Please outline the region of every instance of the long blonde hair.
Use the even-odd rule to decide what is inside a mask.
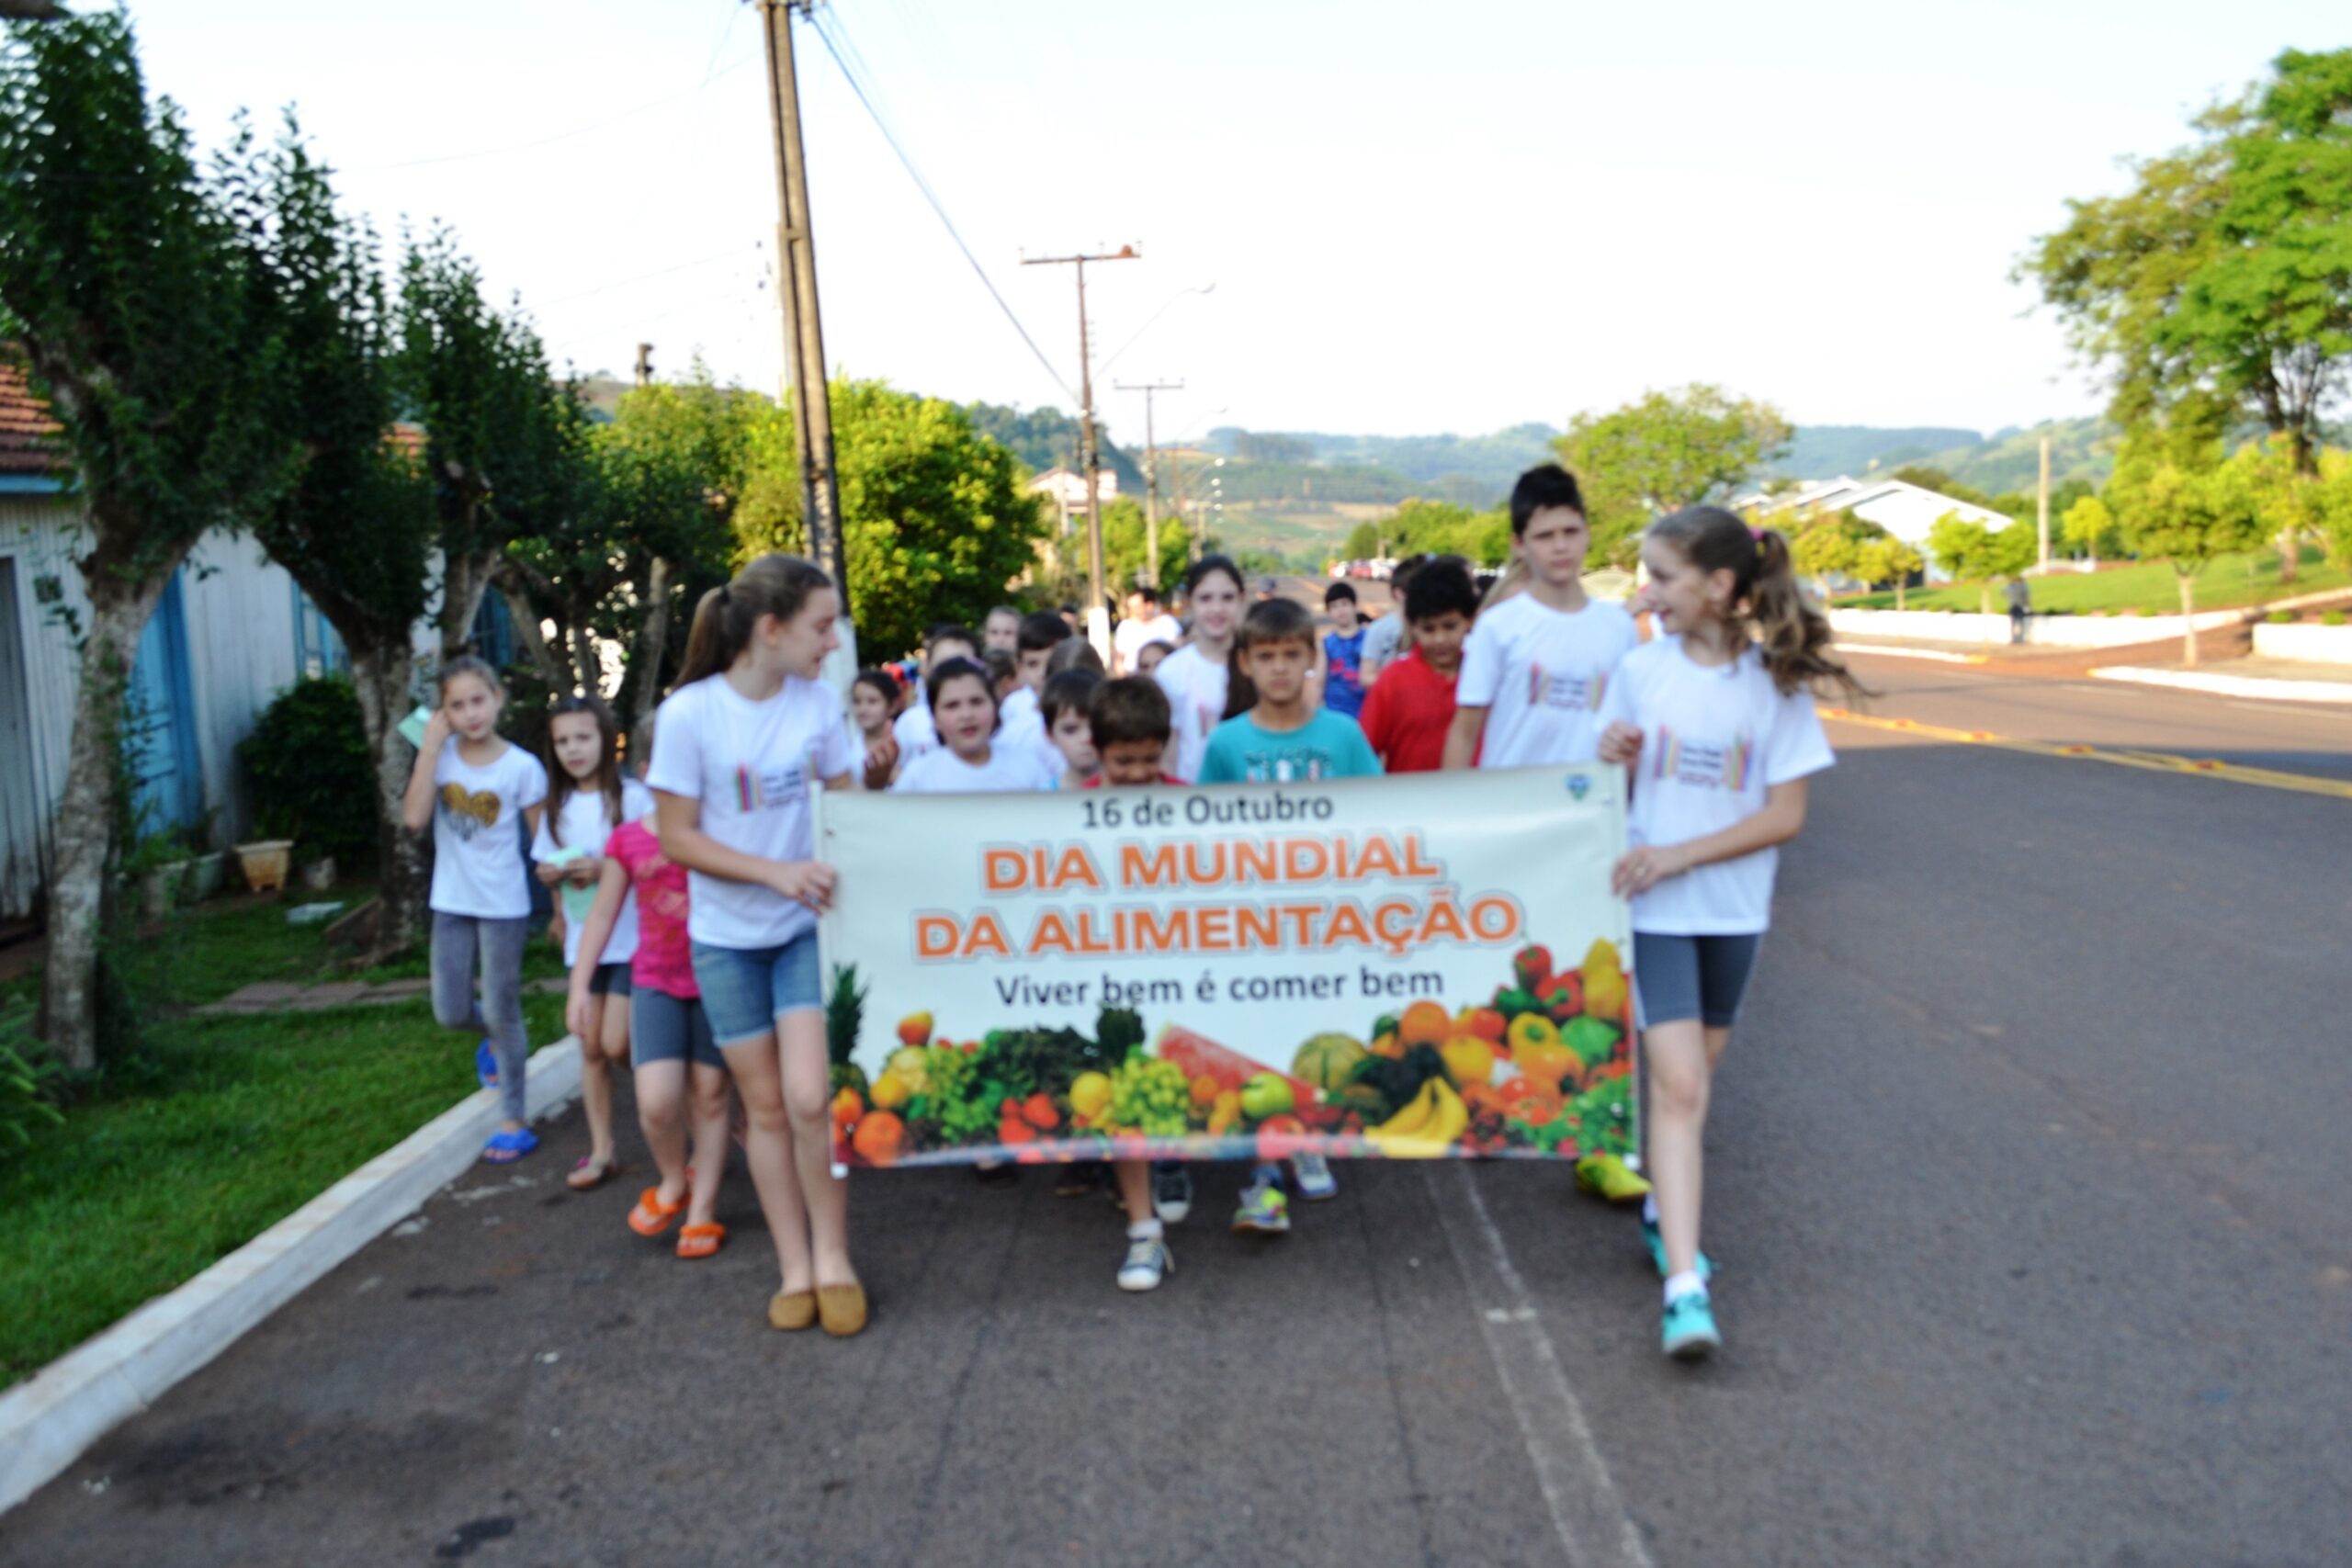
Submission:
[[[1825,615],[1805,597],[1795,574],[1787,538],[1776,529],[1752,529],[1739,516],[1721,507],[1702,505],[1684,508],[1654,522],[1647,531],[1703,573],[1728,570],[1735,583],[1724,618],[1736,643],[1752,636],[1776,688],[1786,695],[1804,685],[1831,685],[1850,698],[1871,694],[1831,650],[1832,632]]]

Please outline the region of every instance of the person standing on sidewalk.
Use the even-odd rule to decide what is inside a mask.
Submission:
[[[2011,577],[2006,588],[2006,599],[2010,626],[2010,642],[2014,645],[2025,642],[2028,619],[2031,612],[2030,590],[2028,580],[2021,574]]]

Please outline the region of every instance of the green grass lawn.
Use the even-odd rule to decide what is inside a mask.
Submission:
[[[2032,602],[2037,613],[2132,614],[2143,606],[2152,614],[2178,614],[2179,599],[2176,575],[2168,564],[2154,560],[2086,574],[2061,573],[2031,579]],[[2198,610],[2232,608],[2352,586],[2352,573],[2327,564],[2319,549],[2308,547],[2301,554],[2299,580],[2283,587],[2278,581],[2279,556],[2276,549],[2224,558],[2211,564],[2196,580]],[[1905,608],[1975,612],[1980,609],[1979,585],[1972,582],[1912,591],[1905,595]],[[1891,591],[1838,598],[1838,608],[1893,608],[1895,597]],[[2007,613],[1999,587],[1991,592],[1992,613]]]
[[[65,1125],[38,1131],[31,1148],[7,1156],[0,1178],[0,1387],[15,1382],[156,1295],[182,1283],[457,1102],[475,1087],[470,1043],[434,1025],[425,1001],[311,1013],[206,1018],[187,1010],[256,980],[332,979],[330,953],[316,928],[289,928],[275,902],[190,910],[144,932],[125,963],[145,1033],[136,1062],[111,1067],[90,1095],[68,1106]],[[561,1036],[562,997],[526,997],[526,1015],[535,1045]],[[555,972],[560,955],[536,942],[531,970]]]

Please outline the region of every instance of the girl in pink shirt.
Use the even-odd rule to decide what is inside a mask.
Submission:
[[[640,1124],[660,1172],[659,1186],[645,1189],[628,1220],[639,1235],[660,1237],[684,1213],[676,1252],[681,1258],[707,1258],[718,1250],[727,1233],[713,1217],[726,1157],[730,1080],[698,997],[688,932],[688,872],[662,854],[656,817],[649,816],[616,828],[607,840],[596,901],[585,922],[571,979],[568,1020],[575,1034],[590,1020],[590,983],[625,897],[633,888],[639,917],[639,942],[631,961],[630,1044]]]

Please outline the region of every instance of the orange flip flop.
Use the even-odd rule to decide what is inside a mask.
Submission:
[[[706,1258],[715,1255],[720,1248],[726,1235],[726,1225],[716,1222],[700,1224],[689,1224],[681,1230],[675,1254],[682,1259]]]
[[[690,1190],[672,1205],[661,1202],[658,1186],[645,1189],[628,1219],[628,1226],[639,1235],[650,1238],[665,1234],[682,1213],[687,1208],[691,1194]]]

